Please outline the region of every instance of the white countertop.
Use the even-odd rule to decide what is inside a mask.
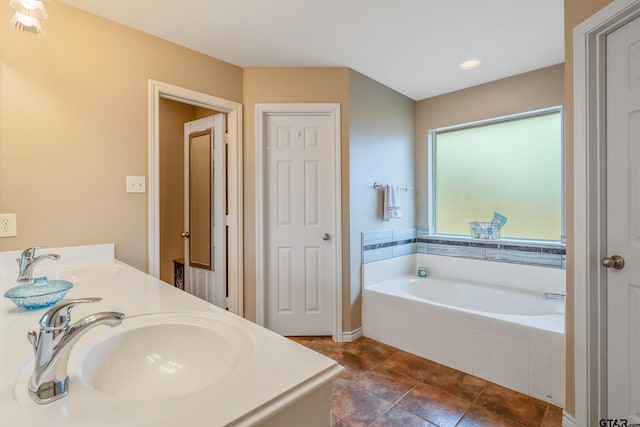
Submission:
[[[92,389],[77,376],[77,357],[72,350],[69,365],[70,384],[68,396],[49,404],[37,405],[27,395],[26,383],[32,371],[33,350],[25,335],[30,330],[37,330],[39,320],[47,309],[28,311],[18,308],[8,299],[0,297],[0,412],[3,425],[19,427],[26,426],[195,426],[247,426],[259,423],[316,388],[327,383],[342,370],[335,362],[292,341],[160,281],[113,258],[113,244],[76,248],[53,248],[45,251],[61,254],[60,261],[44,261],[35,268],[35,276],[46,274],[50,279],[59,278],[71,281],[74,285],[65,298],[102,297],[101,302],[76,305],[72,313],[73,321],[93,313],[105,311],[120,311],[129,317],[158,312],[180,312],[205,313],[242,330],[250,337],[252,347],[249,360],[242,369],[213,386],[191,393],[165,399],[141,400],[125,400],[104,394]],[[0,290],[2,294],[15,285],[17,252],[0,252]],[[83,340],[99,329],[117,332],[117,328],[99,326],[79,339],[76,347],[80,348]]]

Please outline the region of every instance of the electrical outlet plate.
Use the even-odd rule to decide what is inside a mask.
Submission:
[[[126,176],[126,189],[127,193],[146,193],[146,180],[145,176]]]
[[[12,237],[17,236],[16,214],[0,214],[0,237]]]

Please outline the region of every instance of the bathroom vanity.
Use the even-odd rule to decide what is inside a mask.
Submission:
[[[72,322],[94,313],[110,311],[125,313],[126,319],[117,327],[97,326],[77,340],[68,362],[69,396],[44,405],[35,403],[28,394],[27,385],[33,369],[33,349],[27,338],[27,331],[39,329],[39,320],[48,309],[29,311],[17,307],[7,298],[0,299],[0,410],[3,425],[22,426],[266,426],[329,427],[332,394],[331,379],[343,370],[334,361],[248,321],[199,299],[116,260],[113,245],[47,249],[61,256],[60,260],[41,263],[36,269],[36,276],[68,280],[74,284],[65,299],[100,297],[101,301],[76,305],[72,312]],[[0,252],[0,289],[2,293],[14,286],[17,273],[16,252]]]

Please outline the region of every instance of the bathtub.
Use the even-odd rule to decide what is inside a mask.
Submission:
[[[365,286],[363,292],[363,335],[420,356],[559,406],[564,406],[565,388],[565,366],[564,301],[545,300],[542,293],[442,277],[419,278],[414,275],[402,275],[377,282],[371,279],[372,274],[365,274]]]
[[[409,275],[386,281],[368,288],[369,291],[447,308],[503,321],[560,333],[564,334],[564,301],[552,300],[545,300],[539,295],[531,293],[478,283],[460,281],[442,278],[418,278]]]

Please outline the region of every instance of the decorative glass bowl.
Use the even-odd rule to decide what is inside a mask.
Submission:
[[[18,306],[30,310],[47,307],[53,305],[63,299],[66,294],[73,286],[70,282],[63,280],[53,280],[44,282],[22,284],[12,288],[3,295],[10,299]]]

